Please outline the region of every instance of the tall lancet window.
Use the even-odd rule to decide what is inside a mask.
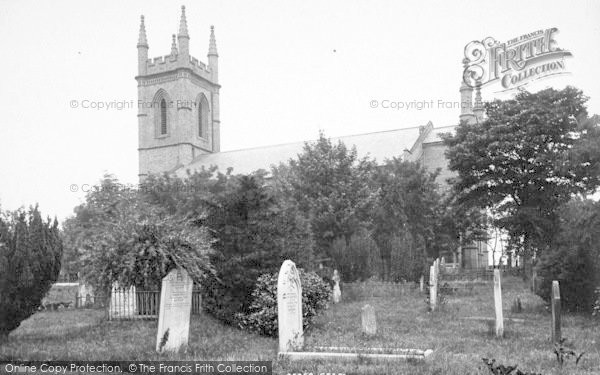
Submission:
[[[166,135],[167,133],[167,109],[166,100],[163,98],[160,102],[160,135]]]
[[[198,133],[199,137],[203,138],[207,138],[208,134],[209,110],[208,99],[202,94],[200,97],[198,105]]]

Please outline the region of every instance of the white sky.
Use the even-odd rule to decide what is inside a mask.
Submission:
[[[191,54],[206,63],[210,25],[214,23],[218,47],[221,90],[221,147],[227,150],[314,139],[321,128],[329,137],[415,126],[432,121],[436,127],[455,124],[460,110],[437,108],[437,101],[458,102],[463,48],[470,41],[492,36],[502,42],[539,29],[558,27],[557,44],[575,55],[565,63],[571,75],[545,79],[529,86],[532,92],[550,86],[561,88],[570,83],[591,97],[588,106],[591,113],[600,113],[600,83],[598,69],[600,58],[600,2],[596,1],[326,1],[211,1],[186,3]],[[155,1],[59,1],[45,2],[0,0],[0,71],[4,73],[0,85],[0,206],[6,210],[39,202],[42,213],[64,219],[83,198],[82,185],[96,183],[106,171],[114,174],[125,183],[137,183],[137,109],[114,110],[71,109],[70,100],[136,101],[137,45],[140,13],[145,15],[150,57],[170,54],[171,35],[178,30],[181,2]],[[432,109],[395,110],[370,107],[370,100],[435,101]],[[495,95],[483,89],[484,100]],[[71,183],[79,187],[79,192],[70,192]]]

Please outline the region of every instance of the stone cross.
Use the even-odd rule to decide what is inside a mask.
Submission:
[[[156,347],[157,352],[169,351],[176,352],[181,348],[187,346],[189,334],[192,299],[193,282],[191,278],[184,269],[178,268],[170,271],[162,280]]]
[[[333,303],[338,304],[341,300],[341,291],[339,283],[340,282],[340,278],[339,274],[337,270],[334,270],[334,271],[332,278],[333,282],[334,280],[333,295]]]
[[[279,343],[279,352],[288,352],[301,349],[303,345],[303,329],[302,306],[302,291],[300,277],[295,265],[291,260],[285,260],[281,266],[278,277],[277,290],[278,323]]]
[[[362,321],[362,332],[367,335],[371,336],[376,335],[377,329],[375,313],[374,309],[371,305],[367,304],[362,309],[361,319]]]
[[[552,283],[552,298],[551,302],[552,308],[552,339],[554,343],[559,343],[561,339],[561,301],[560,294],[559,281],[555,280]]]
[[[497,337],[503,337],[504,333],[502,302],[501,282],[500,269],[494,269],[494,292],[495,314],[496,317],[495,322],[495,331]]]

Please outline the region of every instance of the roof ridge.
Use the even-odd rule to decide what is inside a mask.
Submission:
[[[307,140],[289,142],[269,145],[252,147],[223,151],[216,153],[203,154],[198,156],[192,160],[190,164],[208,155],[213,155],[229,153],[243,151],[258,149],[262,149],[278,147],[291,145],[296,144],[303,144],[307,142],[314,142],[319,139],[311,139]],[[389,132],[393,132],[401,130],[406,130],[417,129],[422,125],[417,125],[419,126],[414,126],[405,128],[401,128],[386,130],[362,133],[353,134],[341,136],[327,137],[328,139],[337,140],[344,138],[374,134]]]

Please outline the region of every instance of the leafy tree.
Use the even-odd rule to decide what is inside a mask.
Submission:
[[[185,179],[169,176],[150,176],[142,187],[145,201],[153,205],[157,205],[174,215],[187,218],[197,225],[207,227],[215,239],[214,247],[215,251],[211,256],[211,262],[215,267],[217,273],[202,284],[204,306],[207,311],[223,321],[233,324],[235,315],[246,311],[251,301],[251,294],[257,279],[261,274],[277,272],[284,259],[291,259],[300,266],[311,268],[313,261],[313,242],[309,223],[298,209],[295,202],[284,198],[282,192],[265,179],[265,173],[260,171],[249,175],[233,175],[230,170],[225,174],[217,172],[216,167],[189,174]]]
[[[206,309],[220,319],[230,323],[234,322],[235,314],[246,312],[251,302],[251,293],[260,274],[277,272],[285,259],[293,259],[299,266],[312,267],[313,257],[312,252],[313,244],[308,221],[300,214],[295,206],[282,199],[277,190],[267,184],[262,173],[258,173],[247,176],[233,176],[227,180],[224,190],[216,195],[207,217],[207,224],[218,240],[215,244],[216,251],[211,258],[218,272],[218,279],[211,280],[203,288]]]
[[[144,288],[158,289],[162,278],[174,267],[184,267],[193,279],[198,282],[214,272],[209,260],[212,240],[205,227],[192,225],[189,219],[169,214],[159,206],[151,205],[141,199],[138,191],[121,185],[111,176],[105,176],[101,183],[88,193],[85,203],[76,209],[76,215],[65,223],[66,236],[77,249],[80,264],[84,278],[97,289],[108,294],[113,282],[117,282],[124,287],[132,285]]]
[[[282,165],[273,170],[275,185],[298,204],[300,210],[309,216],[317,248],[320,255],[330,255],[330,247],[336,238],[342,237],[348,240],[360,228],[368,224],[368,215],[373,199],[369,184],[375,163],[367,157],[359,159],[355,147],[349,149],[341,142],[334,144],[321,133],[317,143],[305,143],[303,151],[296,159],[291,159],[288,165]]]
[[[334,259],[334,263],[341,274],[342,279],[347,282],[352,282],[358,280],[365,280],[373,277],[380,278],[383,272],[382,265],[382,260],[379,248],[373,239],[370,233],[364,229],[360,229],[357,233],[353,234],[348,242],[342,237],[335,240],[332,245],[331,252]]]
[[[459,172],[453,186],[457,204],[469,208],[492,209],[497,217],[493,224],[509,232],[512,247],[519,249],[527,264],[532,255],[549,247],[558,225],[556,209],[574,195],[592,192],[600,182],[598,154],[592,152],[592,146],[598,142],[598,127],[588,118],[585,103],[587,99],[580,90],[570,87],[561,90],[547,89],[537,93],[521,92],[513,99],[504,101],[496,100],[485,105],[487,120],[477,124],[460,123],[454,136],[445,136],[445,142],[449,147],[446,153],[450,169]]]
[[[457,243],[457,232],[453,231],[455,227],[446,225],[444,213],[445,208],[435,180],[438,172],[431,173],[417,163],[403,161],[394,157],[377,170],[374,176],[374,180],[377,187],[376,195],[377,199],[373,210],[372,219],[374,230],[374,238],[381,250],[385,266],[385,279],[403,277],[412,275],[412,271],[404,270],[401,277],[397,274],[402,267],[392,260],[393,254],[408,252],[414,262],[415,272],[421,272],[422,266],[419,261],[425,262],[427,256],[437,256],[441,251],[453,249],[452,245]],[[418,248],[422,253],[418,255],[412,252]],[[412,235],[407,238],[407,232]]]
[[[27,212],[20,210],[16,212],[0,215],[0,337],[6,336],[39,308],[44,297],[58,277],[63,248],[56,219],[52,223],[49,219],[44,223],[37,206]]]
[[[543,254],[537,267],[539,275],[543,280],[536,292],[548,302],[551,297],[551,285],[553,280],[560,281],[561,302],[567,309],[575,311],[591,311],[595,300],[595,290],[600,284],[600,202],[577,199],[563,205],[559,211],[559,231],[555,245]]]

